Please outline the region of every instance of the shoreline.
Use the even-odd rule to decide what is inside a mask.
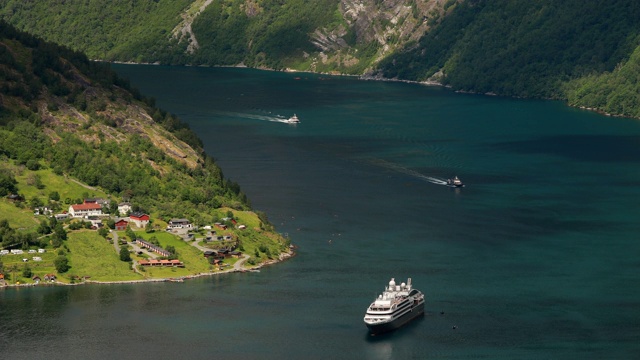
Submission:
[[[296,254],[293,250],[289,250],[289,252],[281,253],[277,259],[271,259],[259,264],[253,266],[249,268],[233,268],[216,272],[203,273],[167,278],[155,278],[136,280],[123,280],[103,281],[87,280],[76,283],[65,283],[57,281],[51,282],[41,282],[37,284],[33,283],[25,284],[7,284],[0,286],[0,290],[4,289],[23,288],[41,287],[48,286],[69,286],[92,285],[105,285],[128,284],[153,283],[158,282],[183,282],[186,280],[199,278],[209,276],[214,276],[232,273],[258,272],[263,267],[276,264],[287,260],[294,257]]]
[[[150,63],[143,63],[128,61],[109,61],[94,59],[91,61],[103,62],[111,64],[136,65],[167,66],[197,67],[212,68],[242,68],[276,72],[295,73],[303,73],[333,76],[355,77],[360,80],[369,81],[398,82],[412,84],[417,84],[427,86],[434,86],[447,88],[457,93],[490,96],[497,96],[518,99],[529,99],[556,100],[563,101],[565,106],[591,112],[610,117],[638,119],[637,118],[622,114],[609,113],[601,109],[580,105],[573,105],[569,103],[567,99],[541,98],[534,98],[502,95],[491,92],[482,93],[478,92],[459,90],[455,90],[449,85],[445,85],[438,81],[430,80],[423,81],[405,80],[394,78],[385,78],[377,76],[365,75],[367,74],[358,75],[339,73],[316,72],[309,70],[297,70],[289,68],[278,70],[270,68],[257,68],[249,67],[243,64],[233,65],[190,65],[186,64],[176,65],[164,65],[158,62]]]

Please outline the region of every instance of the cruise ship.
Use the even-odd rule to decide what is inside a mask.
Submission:
[[[396,284],[393,277],[385,289],[371,304],[368,308],[365,316],[364,321],[369,330],[373,334],[378,334],[394,330],[404,325],[419,316],[424,315],[424,304],[425,302],[423,293],[412,287],[411,278],[408,279],[407,283]]]

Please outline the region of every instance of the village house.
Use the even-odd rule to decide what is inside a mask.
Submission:
[[[99,228],[103,226],[102,221],[102,219],[95,216],[89,216],[88,219],[92,226],[92,228],[98,229]]]
[[[63,221],[69,218],[69,214],[67,213],[60,213],[55,215],[55,219],[58,221]]]
[[[81,218],[91,216],[98,216],[102,215],[102,208],[99,204],[95,203],[85,203],[81,204],[71,205],[68,212],[70,216],[77,218]]]
[[[140,228],[144,228],[149,223],[150,219],[149,215],[146,214],[142,212],[135,212],[130,214],[129,219],[132,222],[138,227]]]
[[[128,223],[125,219],[119,219],[119,220],[115,222],[115,227],[113,228],[117,231],[123,231],[127,229]]]
[[[55,281],[57,278],[55,274],[46,274],[44,277],[44,281]]]
[[[171,219],[168,224],[168,228],[171,229],[189,229],[193,227],[191,223],[188,219]]]
[[[110,200],[101,198],[87,198],[83,200],[85,204],[90,203],[97,204],[101,206],[102,208],[107,207],[109,207],[110,203]]]
[[[220,229],[225,230],[227,229],[227,226],[226,225],[219,222],[217,222],[213,225]]]
[[[126,216],[127,214],[131,212],[132,208],[131,204],[128,202],[123,202],[118,204],[118,211],[120,216]]]

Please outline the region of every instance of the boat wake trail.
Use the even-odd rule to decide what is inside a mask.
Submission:
[[[425,175],[397,164],[392,163],[385,160],[379,159],[375,159],[370,162],[376,165],[407,175],[438,185],[447,185],[447,181],[444,179]]]
[[[264,115],[245,113],[226,112],[220,111],[216,111],[215,114],[220,115],[227,117],[239,118],[244,119],[248,119],[265,121],[276,122],[287,123],[288,118],[278,115],[272,116],[268,115]]]

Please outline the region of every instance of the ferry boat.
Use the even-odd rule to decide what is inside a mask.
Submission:
[[[447,185],[453,187],[464,187],[464,185],[461,181],[456,175],[454,178],[450,179],[447,180]]]
[[[374,335],[395,330],[414,319],[424,314],[424,306],[425,302],[423,293],[412,287],[411,278],[408,278],[407,283],[396,284],[393,277],[383,292],[369,306],[364,317],[364,321],[370,332]]]
[[[283,120],[283,122],[291,124],[296,124],[301,122],[295,113],[293,116],[285,120]]]

